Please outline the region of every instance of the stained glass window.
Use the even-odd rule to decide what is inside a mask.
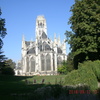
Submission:
[[[35,61],[32,57],[31,60],[31,72],[35,72]]]
[[[27,56],[26,63],[27,63],[26,72],[29,72],[29,58]]]
[[[59,53],[63,53],[62,52],[61,48],[57,48],[57,52]]]
[[[46,68],[47,70],[51,70],[51,57],[48,53],[46,56]]]
[[[41,71],[44,71],[45,69],[45,57],[42,53],[41,58]]]

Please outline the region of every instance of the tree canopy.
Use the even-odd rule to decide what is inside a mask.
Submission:
[[[71,26],[72,32],[66,31],[66,33],[65,33],[67,38],[66,41],[70,44],[71,52],[73,53],[74,57],[74,66],[77,70],[78,63],[81,62],[85,61],[86,60],[95,60],[100,59],[100,1],[98,0],[75,0],[75,4],[72,6],[70,11],[72,12],[72,16],[70,17],[69,24],[71,24]]]
[[[3,45],[3,40],[2,39],[6,36],[7,32],[6,34],[5,21],[5,19],[1,18],[1,15],[2,13],[0,8],[0,68],[3,64],[3,60],[7,59],[4,57],[6,56],[1,53],[3,53],[2,49]]]
[[[6,32],[5,23],[5,19],[1,18],[1,15],[2,13],[0,8],[0,49],[1,49],[3,45],[3,41],[2,40],[5,36],[7,33]]]

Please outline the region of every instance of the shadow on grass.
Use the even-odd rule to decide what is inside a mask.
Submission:
[[[26,79],[34,77],[35,76],[0,76],[0,100],[86,100],[84,99],[89,100],[99,100],[100,98],[98,99],[97,95],[96,95],[91,92],[85,92],[89,90],[89,87],[87,86],[82,85],[80,86],[65,86],[61,85],[61,83],[57,84],[59,83],[52,84],[43,82],[45,83],[41,84],[34,83],[33,85],[32,81],[29,83],[24,83],[26,82],[21,80],[26,80]],[[80,90],[84,90],[83,92]]]
[[[4,75],[0,75],[0,81],[17,81],[26,80],[24,79],[35,77],[33,76],[16,76]]]
[[[86,86],[76,86],[78,87],[67,86],[63,87],[62,85],[57,84],[53,85],[49,84],[31,84],[27,86],[31,87],[33,86],[36,88],[32,91],[30,91],[26,93],[24,92],[25,93],[21,93],[17,94],[19,93],[14,93],[9,96],[10,100],[85,100],[85,99],[88,100],[98,100],[100,99],[97,95],[93,94],[90,90],[90,92],[85,92],[89,90],[90,89]],[[81,91],[85,90],[84,91],[84,92]],[[75,92],[70,92],[73,91]],[[6,100],[5,98],[4,100]],[[9,99],[6,99],[8,100],[9,100]],[[79,92],[80,91],[82,92]]]

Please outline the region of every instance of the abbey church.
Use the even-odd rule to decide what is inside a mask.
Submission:
[[[36,40],[34,41],[26,41],[23,35],[22,44],[22,57],[21,59],[22,75],[38,75],[36,74],[43,75],[56,75],[57,73],[57,68],[61,63],[63,60],[67,60],[66,49],[66,44],[64,40],[61,44],[60,38],[58,38],[54,37],[54,41],[50,40],[47,35],[47,29],[46,18],[45,20],[44,16],[38,16],[36,20],[36,30],[35,28]]]

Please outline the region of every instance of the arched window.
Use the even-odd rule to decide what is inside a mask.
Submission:
[[[29,72],[29,58],[27,56],[26,61],[27,65],[26,68],[26,72]]]
[[[46,70],[51,70],[51,57],[48,53],[46,56]]]
[[[39,28],[43,28],[43,24],[41,22],[39,25]]]
[[[61,57],[57,57],[57,64],[58,66],[61,65],[62,61],[62,58]]]
[[[55,70],[55,56],[53,54],[53,70]]]
[[[43,51],[45,51],[45,48],[46,42],[43,42]]]
[[[42,45],[40,45],[39,49],[40,47],[40,51],[42,51]]]
[[[33,58],[31,58],[31,72],[35,72],[35,59]]]
[[[49,50],[50,52],[51,49],[49,45],[47,43],[45,46],[45,50]]]
[[[50,46],[45,42],[43,42],[43,50],[47,51],[45,50],[51,50]]]
[[[41,71],[45,71],[45,57],[42,53],[41,58]]]
[[[57,48],[57,52],[59,53],[63,53],[62,52],[61,48]]]

